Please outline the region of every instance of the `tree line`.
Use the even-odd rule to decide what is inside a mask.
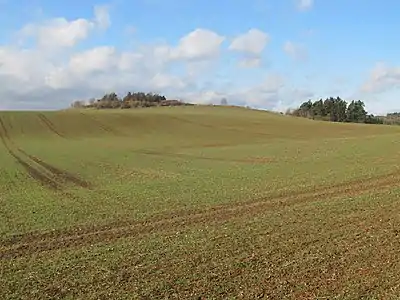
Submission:
[[[302,103],[297,109],[287,111],[287,114],[301,117],[334,122],[347,122],[358,123],[379,124],[383,124],[384,122],[383,118],[370,114],[366,111],[364,102],[358,100],[354,100],[349,103],[339,97],[334,98],[330,97],[323,100],[321,99],[314,102],[310,100]]]
[[[126,109],[146,107],[163,106],[173,106],[192,105],[178,100],[168,100],[165,96],[154,93],[132,92],[128,92],[122,99],[114,92],[105,94],[105,95],[98,99],[93,98],[88,101],[84,101],[78,100],[73,102],[71,105],[72,108],[85,108],[108,109]]]
[[[353,100],[349,103],[339,97],[329,97],[324,100],[320,99],[316,101],[309,100],[301,104],[298,108],[286,111],[286,114],[301,117],[336,122],[368,123],[369,124],[395,124],[400,125],[400,112],[389,113],[385,116],[374,116],[366,111],[364,102],[357,100]],[[173,106],[194,105],[178,100],[169,100],[163,95],[155,93],[133,92],[128,92],[125,96],[121,98],[114,92],[106,94],[100,98],[93,98],[87,101],[78,100],[73,102],[70,107],[74,108],[116,109],[125,109],[160,106]],[[220,105],[227,106],[229,102],[222,97]]]

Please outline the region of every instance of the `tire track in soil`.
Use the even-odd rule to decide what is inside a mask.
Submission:
[[[48,129],[58,136],[62,138],[66,138],[65,136],[58,131],[54,125],[44,114],[40,113],[39,112],[38,116],[42,123],[45,124]]]
[[[71,182],[74,184],[83,188],[88,188],[86,189],[92,188],[92,187],[91,183],[82,179],[71,173],[64,170],[62,170],[46,162],[45,162],[38,158],[25,152],[25,151],[19,148],[17,150],[33,161],[58,177],[63,179],[65,181]]]
[[[256,157],[244,159],[229,159],[213,157],[205,156],[201,156],[188,154],[178,153],[165,152],[149,150],[134,150],[133,152],[141,154],[151,155],[164,157],[163,156],[182,159],[188,158],[189,159],[207,160],[212,161],[223,162],[236,163],[257,164],[261,164],[272,163],[275,161],[272,159],[268,159],[270,158],[264,157],[262,161],[262,159]]]
[[[9,145],[10,141],[11,141],[4,123],[0,117],[0,128],[1,126],[0,138],[3,145],[7,150],[10,155],[24,168],[28,175],[40,184],[54,190],[60,190],[60,187],[58,183],[47,176],[26,162],[19,156],[15,152]]]
[[[124,134],[113,128],[109,126],[98,120],[92,116],[91,115],[80,112],[78,113],[85,117],[89,119],[96,124],[104,131],[110,133],[117,136],[124,136]]]
[[[92,186],[89,182],[85,181],[70,173],[66,171],[62,170],[47,163],[17,147],[16,146],[11,139],[5,126],[4,122],[0,117],[0,126],[3,133],[0,132],[0,136],[2,143],[5,147],[11,156],[15,158],[18,163],[24,168],[31,177],[37,181],[42,185],[49,187],[54,190],[62,191],[65,187],[59,182],[69,182],[74,184],[83,188],[91,188]],[[41,171],[22,159],[21,156],[16,153],[9,144],[13,145],[20,153],[43,168],[48,172],[51,177],[47,176],[44,172]],[[74,196],[64,191],[62,195],[70,197],[75,197]]]
[[[399,183],[400,173],[396,171],[385,175],[345,182],[329,186],[319,186],[296,193],[288,192],[262,197],[245,202],[220,205],[201,210],[182,210],[160,215],[146,220],[129,222],[118,222],[101,226],[89,226],[64,230],[58,230],[50,232],[28,233],[2,240],[0,248],[0,259],[6,259],[27,256],[53,250],[66,249],[72,247],[82,247],[99,243],[111,242],[123,238],[146,235],[155,232],[166,232],[179,230],[198,225],[217,225],[230,220],[248,218],[261,214],[267,209],[278,209],[302,203],[311,202],[329,198],[336,199],[347,196],[358,196],[370,193],[378,194],[390,190]]]
[[[190,124],[212,129],[216,129],[225,130],[233,132],[241,133],[245,133],[249,134],[249,131],[237,128],[226,127],[222,126],[206,124],[205,123],[197,122],[178,117],[174,116],[171,116],[171,118],[181,122],[184,123]],[[256,135],[261,136],[268,137],[271,135],[265,132],[260,132],[250,131],[250,133]]]

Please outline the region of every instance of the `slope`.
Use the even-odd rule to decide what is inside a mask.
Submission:
[[[0,160],[1,172],[0,217],[2,290],[8,298],[51,298],[64,297],[96,299],[112,295],[119,298],[200,297],[240,297],[241,291],[254,296],[306,298],[312,295],[340,295],[346,288],[355,298],[365,294],[366,285],[378,280],[378,274],[387,259],[398,262],[389,239],[396,235],[394,224],[400,223],[397,212],[399,171],[397,167],[400,127],[357,124],[336,124],[289,117],[271,113],[237,108],[209,107],[175,107],[120,111],[1,112],[0,117]],[[379,295],[396,285],[396,263],[385,276],[388,284],[367,294]],[[355,285],[359,270],[367,270],[363,278],[367,283]],[[345,254],[350,245],[359,252]],[[376,250],[382,245],[379,252],[369,252],[367,244]],[[345,255],[354,259],[343,265]],[[303,278],[293,276],[294,272],[302,272]],[[370,240],[371,231],[380,238]],[[330,284],[334,276],[337,285]]]

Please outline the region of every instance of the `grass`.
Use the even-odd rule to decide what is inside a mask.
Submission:
[[[400,237],[399,190],[400,126],[327,123],[238,108],[200,107],[176,107],[120,111],[0,112],[0,188],[0,299],[11,299],[286,299],[394,299],[400,293]]]

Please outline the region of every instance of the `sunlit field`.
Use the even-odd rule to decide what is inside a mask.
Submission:
[[[70,110],[54,112],[0,112],[0,299],[368,299],[393,299],[400,294],[400,126],[322,122],[241,108],[189,106],[122,110]]]

